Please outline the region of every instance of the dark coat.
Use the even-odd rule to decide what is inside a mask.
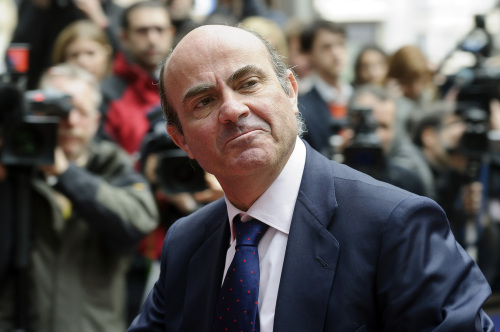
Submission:
[[[486,280],[473,260],[455,241],[443,210],[433,200],[413,194],[379,181],[325,158],[307,146],[306,163],[290,229],[276,306],[274,332],[367,331],[484,331],[493,331],[493,323],[480,308],[491,292]],[[167,234],[163,248],[160,277],[129,332],[149,331],[192,332],[210,331],[222,278],[230,234],[225,200],[219,200],[174,224]]]

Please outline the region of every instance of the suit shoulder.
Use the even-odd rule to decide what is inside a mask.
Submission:
[[[419,196],[403,189],[382,181],[376,180],[368,175],[336,162],[332,162],[334,178],[334,185],[336,193],[336,197],[341,207],[344,204],[350,206],[357,205],[361,208],[365,209],[376,208],[380,210],[384,207],[389,211],[394,208],[403,201],[408,199],[409,201],[418,200],[422,200],[430,202],[430,204],[437,204],[427,197]]]

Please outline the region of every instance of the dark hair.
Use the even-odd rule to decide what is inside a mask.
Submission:
[[[332,33],[340,35],[345,38],[346,36],[345,30],[343,26],[334,22],[326,20],[316,20],[311,23],[304,28],[300,36],[301,49],[305,53],[309,53],[312,49],[315,40],[317,35],[320,30],[326,30]]]
[[[452,104],[445,102],[435,102],[434,104],[428,107],[423,115],[419,117],[416,122],[414,128],[412,132],[412,139],[415,145],[421,147],[423,146],[422,135],[423,131],[428,128],[432,128],[439,131],[442,127],[445,116],[453,114],[454,108]]]
[[[389,58],[387,53],[381,48],[379,46],[373,45],[367,45],[361,49],[356,58],[354,66],[354,72],[355,76],[353,84],[361,84],[366,83],[361,81],[360,74],[360,68],[362,64],[361,62],[363,57],[365,53],[372,51],[378,53],[385,59],[387,67],[388,67]]]
[[[287,83],[287,72],[288,68],[281,55],[279,55],[272,45],[260,35],[254,31],[243,26],[239,25],[235,27],[248,32],[259,38],[265,46],[267,50],[276,75],[281,86],[286,93],[291,94]],[[164,115],[168,125],[172,125],[175,126],[179,133],[183,134],[182,129],[177,113],[169,102],[165,93],[164,78],[164,71],[167,63],[172,55],[173,49],[172,49],[167,56],[165,60],[161,62],[161,65],[159,81],[159,92],[162,109]],[[299,132],[305,128],[300,128],[301,124],[299,122]]]
[[[129,16],[134,10],[142,8],[156,8],[163,9],[167,14],[168,16],[168,10],[167,6],[163,3],[158,1],[152,0],[147,0],[143,1],[140,1],[133,4],[126,8],[123,12],[121,16],[121,21],[120,21],[122,29],[128,29],[130,24],[129,20]]]

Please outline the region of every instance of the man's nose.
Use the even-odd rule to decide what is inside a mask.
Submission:
[[[250,112],[250,110],[243,100],[241,96],[238,96],[236,92],[231,92],[224,95],[222,101],[223,101],[219,111],[219,119],[221,123],[237,122],[240,118],[248,116]]]
[[[78,111],[73,109],[74,110],[71,110],[66,118],[62,119],[62,122],[67,125],[72,127],[73,126],[79,121],[79,116]]]
[[[148,29],[146,37],[150,42],[155,42],[159,40],[162,34],[159,30],[154,28],[149,28],[151,29]]]

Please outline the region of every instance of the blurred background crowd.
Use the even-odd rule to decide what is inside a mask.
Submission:
[[[157,88],[160,62],[184,35],[196,27],[207,24],[242,24],[267,38],[294,71],[299,81],[299,108],[307,130],[302,138],[324,155],[407,190],[436,200],[445,211],[457,240],[478,263],[495,293],[500,290],[500,5],[495,1],[354,0],[350,1],[315,0],[0,0],[0,189],[0,319],[0,331],[35,326],[37,331],[123,331],[135,316],[159,272],[158,262],[165,233],[175,220],[224,195],[214,176],[205,172],[172,143],[166,131]]]

